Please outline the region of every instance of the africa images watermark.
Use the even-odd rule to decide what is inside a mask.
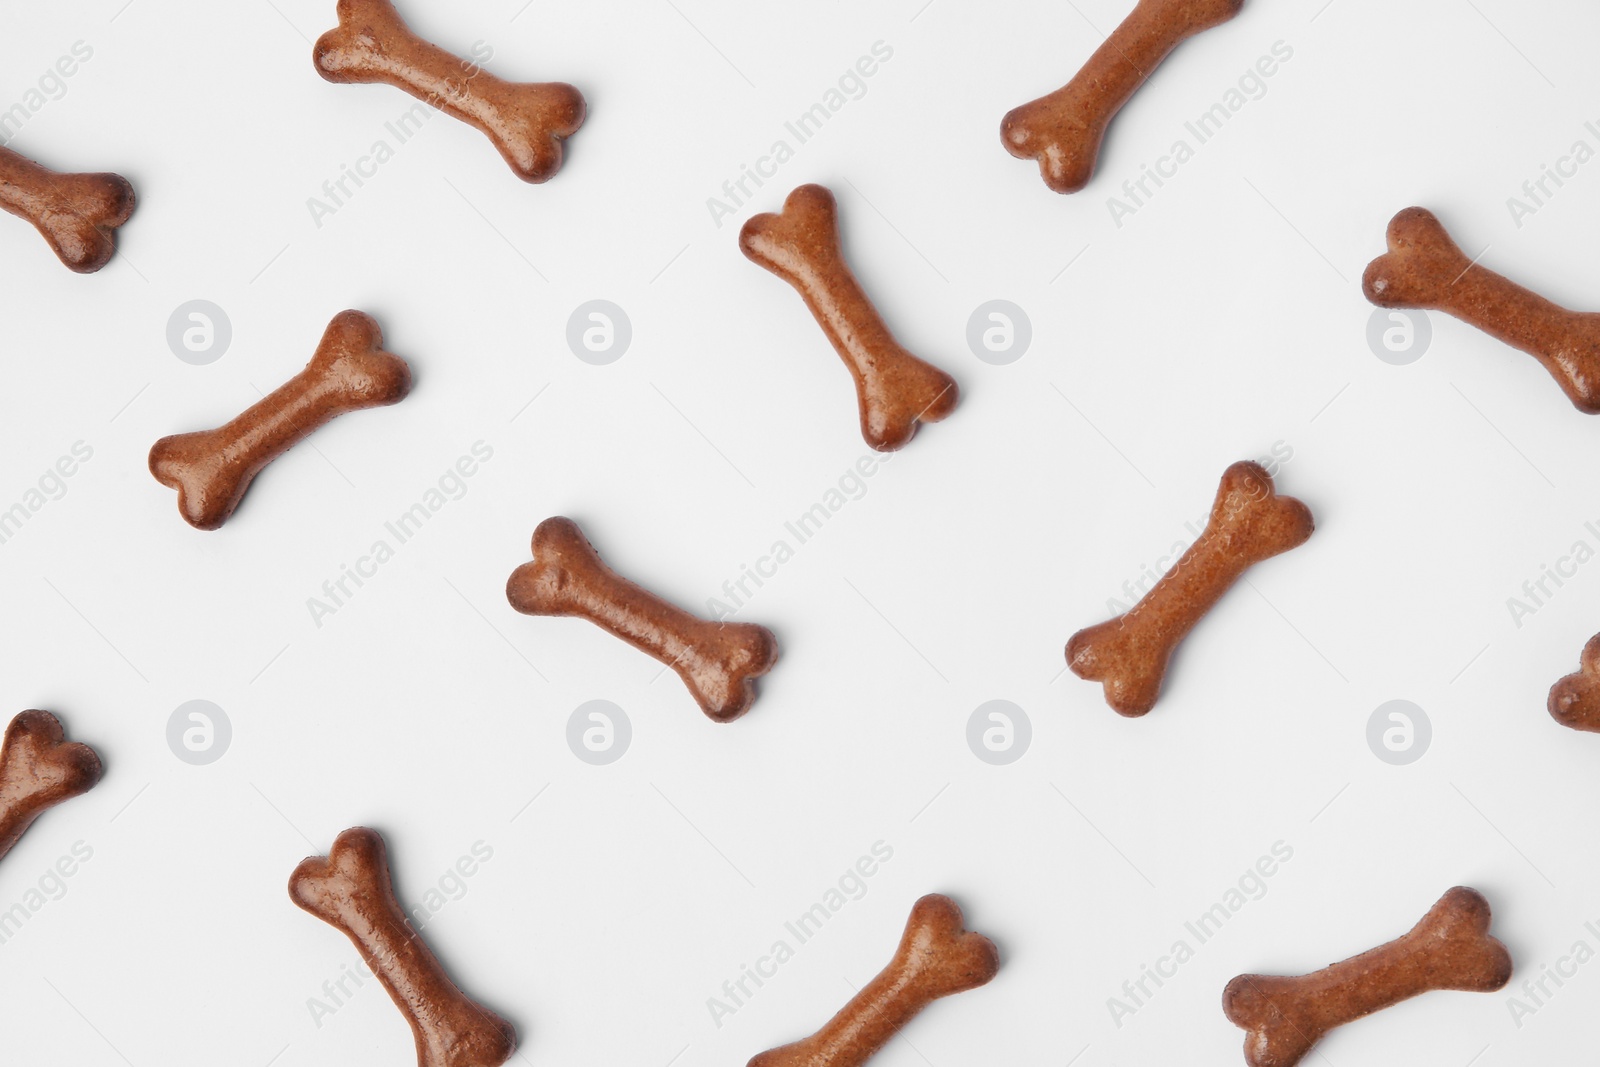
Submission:
[[[24,891],[21,899],[0,913],[0,945],[8,943],[39,912],[50,903],[61,900],[68,892],[68,882],[94,855],[94,849],[84,841],[78,840],[37,879],[35,885]]]
[[[1594,919],[1584,922],[1584,936],[1575,941],[1567,953],[1557,958],[1553,963],[1540,965],[1536,976],[1524,979],[1517,992],[1507,997],[1506,1004],[1515,1028],[1520,1030],[1528,1017],[1538,1014],[1565,985],[1578,974],[1579,969],[1596,956],[1596,950],[1588,939],[1593,938],[1600,944],[1600,926]]]
[[[754,597],[756,591],[777,575],[780,568],[795,557],[798,548],[812,540],[828,521],[851,503],[864,497],[868,489],[867,479],[872,478],[894,453],[873,453],[859,457],[818,500],[783,525],[783,533],[774,540],[766,552],[756,558],[753,565],[742,563],[739,575],[723,582],[720,594],[707,597],[705,604],[707,612],[718,622],[732,617]]]
[[[469,83],[483,71],[483,65],[493,60],[493,48],[480,39],[471,46],[470,59],[463,59],[459,66],[465,77],[458,81],[447,79],[443,86],[383,125],[388,137],[380,137],[352,164],[341,164],[339,175],[324,181],[320,194],[307,197],[306,206],[316,229],[322,228],[325,219],[338,213],[368,181],[376,177],[381,167],[395,158],[398,148],[410,141],[441,109],[442,101],[462,95]]]
[[[783,924],[783,936],[776,938],[766,952],[756,958],[753,964],[740,964],[737,976],[723,982],[719,995],[709,996],[705,1002],[713,1024],[720,1030],[725,1018],[737,1013],[766,983],[777,975],[779,967],[795,957],[798,948],[811,940],[833,916],[841,912],[848,903],[862,899],[868,892],[868,882],[894,855],[893,847],[879,839],[828,887],[817,901],[795,918]]]
[[[67,80],[74,76],[94,55],[94,48],[82,40],[73,43],[67,53],[62,55],[36,79],[36,84],[25,91],[21,99],[0,113],[0,146],[4,146],[19,133],[28,120],[37,115],[48,103],[62,99],[69,89]]]
[[[839,76],[834,86],[830,86],[814,104],[783,124],[784,135],[776,137],[766,153],[756,158],[753,164],[741,163],[738,175],[724,182],[719,194],[707,197],[706,206],[713,224],[720,229],[725,219],[736,214],[765,182],[776,176],[780,167],[794,158],[797,148],[810,140],[850,102],[862,99],[868,93],[868,82],[894,55],[893,47],[880,39]]]
[[[1269,90],[1269,80],[1294,56],[1294,48],[1281,38],[1239,76],[1235,86],[1230,86],[1216,102],[1194,119],[1184,123],[1185,136],[1177,137],[1167,153],[1158,157],[1153,164],[1142,164],[1140,175],[1122,182],[1122,196],[1111,195],[1107,200],[1107,207],[1112,221],[1119,230],[1126,219],[1145,207],[1168,181],[1176,177],[1181,167],[1195,157],[1198,148],[1213,139],[1231,119],[1249,103],[1263,98]]]
[[[1506,605],[1515,629],[1520,629],[1525,618],[1540,611],[1566,583],[1576,577],[1580,567],[1596,557],[1596,544],[1600,544],[1600,523],[1592,519],[1584,524],[1584,532],[1587,536],[1576,539],[1566,553],[1556,557],[1553,565],[1542,563],[1536,576],[1523,582],[1520,596],[1514,595],[1507,598]]]
[[[1558,157],[1553,165],[1541,163],[1540,174],[1521,183],[1520,196],[1514,195],[1507,198],[1506,205],[1515,227],[1520,230],[1528,218],[1535,215],[1546,206],[1568,182],[1578,176],[1581,168],[1597,156],[1596,144],[1600,144],[1600,127],[1593,119],[1584,123],[1584,131],[1589,136],[1576,139],[1566,153]],[[1588,137],[1594,138],[1593,144]]]
[[[35,484],[24,491],[16,502],[0,511],[0,545],[6,544],[17,535],[25,524],[48,504],[63,498],[68,492],[70,479],[94,456],[93,448],[81,439],[71,445],[67,453],[61,456],[37,478]]]
[[[1293,858],[1294,849],[1284,841],[1278,840],[1239,876],[1235,884],[1227,889],[1218,900],[1193,920],[1184,922],[1184,936],[1177,937],[1166,953],[1156,958],[1154,964],[1141,964],[1137,977],[1124,981],[1120,993],[1107,998],[1106,1006],[1116,1027],[1120,1030],[1125,1019],[1136,1014],[1149,1003],[1166,982],[1176,976],[1180,967],[1194,958],[1198,948],[1213,939],[1227,923],[1250,903],[1262,899],[1269,890],[1268,880]]]
[[[353,565],[340,563],[340,574],[323,582],[320,596],[314,595],[306,598],[306,607],[316,628],[320,629],[327,617],[335,614],[349,603],[366,583],[377,575],[380,567],[394,558],[399,547],[413,539],[430,520],[450,503],[462,499],[469,491],[469,482],[494,455],[494,449],[482,439],[471,445],[468,453],[462,455],[408,508],[384,523],[384,535],[376,538],[365,553],[357,557]]]

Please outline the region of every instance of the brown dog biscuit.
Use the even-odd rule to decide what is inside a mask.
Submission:
[[[1300,1061],[1327,1031],[1430,990],[1495,991],[1505,986],[1512,974],[1512,961],[1504,945],[1488,934],[1491,909],[1481,894],[1471,888],[1455,887],[1448,891],[1410,932],[1389,943],[1305,976],[1285,977],[1246,974],[1233,978],[1223,993],[1223,1008],[1229,1020],[1247,1031],[1244,1056],[1249,1067],[1290,1067]]]
[[[1393,217],[1387,230],[1388,253],[1372,261],[1363,277],[1363,292],[1374,305],[1391,308],[1421,308],[1443,311],[1538,359],[1578,409],[1588,414],[1600,413],[1600,314],[1570,311],[1475,263],[1461,250],[1431,211],[1411,206]]]
[[[755,624],[709,621],[693,615],[613,572],[600,558],[575,522],[565,517],[552,517],[539,524],[532,538],[533,561],[517,567],[507,582],[507,599],[515,610],[528,615],[575,616],[587,619],[675,670],[707,716],[718,722],[729,722],[747,712],[756,697],[756,679],[773,668],[779,653],[772,632]]]
[[[382,349],[382,331],[369,315],[348,309],[333,318],[307,367],[233,420],[214,430],[193,432],[161,438],[151,449],[148,467],[159,482],[178,491],[179,512],[188,523],[201,530],[218,529],[233,513],[254,478],[269,463],[333,418],[351,411],[393,404],[407,396],[411,385],[410,366],[402,359]]]
[[[338,0],[339,26],[321,36],[314,47],[314,62],[323,79],[337,83],[382,83],[392,85],[484,132],[519,177],[530,183],[543,183],[555,174],[563,162],[563,141],[580,129],[586,114],[586,101],[577,89],[565,83],[515,83],[505,81],[413,34],[389,0]]]
[[[1148,714],[1158,698],[1169,661],[1178,644],[1251,565],[1303,544],[1313,532],[1314,522],[1305,504],[1293,498],[1277,496],[1271,476],[1256,462],[1238,462],[1225,471],[1205,530],[1151,590],[1127,613],[1074,634],[1065,649],[1069,667],[1082,679],[1102,681],[1107,704],[1124,717]]]
[[[1106,129],[1115,116],[1173,48],[1188,38],[1230,20],[1241,10],[1244,0],[1138,0],[1133,10],[1094,53],[1077,75],[1063,88],[1012,110],[1002,119],[1002,141],[1007,150],[1017,158],[1037,160],[1045,185],[1059,193],[1079,192],[1092,178]]]
[[[136,203],[135,191],[126,179],[114,173],[57,173],[6,148],[0,147],[0,209],[31,222],[64,264],[77,273],[93,273],[104,267],[116,253],[116,230],[130,219]]]
[[[843,254],[834,195],[822,185],[808,184],[795,189],[786,200],[781,214],[761,213],[748,220],[740,232],[740,246],[746,257],[793,285],[850,371],[856,383],[863,438],[877,451],[892,451],[905,445],[914,435],[920,422],[937,422],[951,413],[960,394],[953,378],[901,348],[853,274]]]
[[[813,1036],[757,1055],[747,1067],[860,1067],[932,1001],[984,985],[996,975],[999,967],[998,952],[989,938],[964,930],[961,909],[948,897],[933,893],[916,901],[893,960]]]
[[[81,743],[66,742],[63,729],[57,718],[46,711],[30,710],[17,715],[7,727],[0,750],[0,858],[10,851],[28,828],[47,809],[86,792],[100,780],[102,763],[93,749]]]
[[[290,898],[300,907],[349,936],[371,972],[376,975],[411,1027],[416,1044],[419,1067],[499,1067],[516,1050],[516,1034],[511,1024],[465,995],[453,982],[401,909],[393,890],[384,840],[376,831],[358,826],[338,835],[327,857],[308,857],[297,866],[289,881]]]
[[[1591,732],[1600,732],[1600,633],[1588,640],[1581,653],[1579,671],[1562,677],[1550,689],[1547,701],[1547,708],[1551,716],[1558,722],[1573,729]]]

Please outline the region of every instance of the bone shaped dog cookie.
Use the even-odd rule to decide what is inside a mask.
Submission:
[[[338,0],[339,26],[323,35],[314,47],[314,62],[323,79],[337,83],[386,83],[483,131],[520,178],[531,183],[543,183],[558,171],[563,161],[563,140],[575,134],[586,116],[586,101],[576,88],[564,83],[515,83],[505,81],[413,34],[389,0]]]
[[[7,854],[28,828],[44,811],[66,800],[85,793],[99,781],[103,769],[95,750],[81,743],[66,742],[63,729],[56,717],[45,711],[29,710],[17,715],[7,727],[0,750],[0,858]]]
[[[1600,314],[1570,311],[1477,264],[1462,251],[1431,211],[1411,206],[1393,217],[1387,231],[1388,252],[1369,263],[1363,278],[1364,295],[1375,305],[1391,308],[1421,308],[1441,310],[1534,357],[1543,365],[1578,409],[1588,414],[1600,413]]]
[[[999,965],[997,949],[986,937],[964,930],[961,910],[949,897],[933,893],[916,901],[893,960],[814,1036],[761,1053],[749,1061],[747,1067],[860,1067],[933,1000],[985,985],[996,975]]]
[[[741,230],[740,247],[747,257],[794,286],[855,379],[863,438],[877,451],[892,451],[905,445],[914,435],[920,422],[939,422],[955,408],[959,390],[953,378],[901,348],[853,274],[842,252],[834,194],[821,185],[807,184],[796,189],[787,197],[782,212],[754,215]]]
[[[116,252],[116,230],[130,219],[137,198],[129,181],[114,173],[56,173],[6,148],[0,148],[0,209],[31,222],[64,264],[77,273],[93,273],[104,267]]]
[[[1251,565],[1296,547],[1308,539],[1315,525],[1307,507],[1297,499],[1277,496],[1270,474],[1255,462],[1239,462],[1225,470],[1206,529],[1150,591],[1128,613],[1075,633],[1066,646],[1067,663],[1080,678],[1102,681],[1107,702],[1118,713],[1130,717],[1148,714],[1157,700],[1171,655],[1184,637]]]
[[[1247,1031],[1244,1056],[1249,1067],[1293,1067],[1327,1031],[1430,990],[1495,991],[1505,986],[1512,974],[1512,962],[1504,944],[1489,935],[1490,908],[1483,896],[1471,888],[1455,887],[1448,891],[1410,932],[1391,942],[1308,975],[1296,977],[1241,975],[1230,981],[1223,994],[1223,1009],[1229,1020]]]
[[[358,826],[338,835],[327,857],[308,857],[297,866],[289,881],[289,894],[297,905],[348,935],[371,972],[377,976],[411,1027],[415,1039],[419,1067],[498,1067],[516,1051],[516,1035],[512,1025],[465,995],[454,983],[402,911],[393,891],[384,840],[376,831]]]
[[[600,558],[575,522],[565,517],[551,517],[538,525],[532,539],[533,561],[517,567],[507,582],[507,597],[512,607],[523,614],[583,617],[676,670],[707,717],[719,722],[731,721],[748,711],[756,696],[756,679],[770,670],[778,658],[776,639],[768,629],[754,624],[710,621],[696,617],[613,572]]]
[[[1185,39],[1232,19],[1241,10],[1244,0],[1138,0],[1132,12],[1094,53],[1077,75],[1063,88],[1012,110],[1004,117],[1001,128],[1003,145],[1014,157],[1037,160],[1045,184],[1058,194],[1080,191],[1093,176],[1105,131],[1114,117],[1171,51]]]
[[[1600,733],[1600,633],[1588,640],[1581,653],[1579,671],[1562,677],[1550,689],[1546,705],[1550,715],[1563,725],[1578,730]]]
[[[406,361],[382,349],[382,333],[376,321],[360,311],[343,311],[331,321],[308,367],[219,429],[163,437],[150,449],[149,468],[159,482],[178,491],[179,512],[190,525],[203,530],[216,530],[231,516],[255,476],[277,457],[335,417],[356,410],[393,404],[406,397],[411,385],[411,372]]]

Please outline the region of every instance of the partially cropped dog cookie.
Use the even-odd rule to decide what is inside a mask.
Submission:
[[[920,423],[940,421],[954,410],[960,393],[953,377],[908,352],[897,342],[843,258],[834,194],[822,185],[810,184],[795,189],[786,200],[781,213],[761,213],[748,220],[740,234],[740,248],[749,259],[782,278],[795,288],[856,381],[862,436],[871,447],[882,452],[898,449],[911,440]]]
[[[586,115],[586,102],[579,91],[566,83],[512,83],[496,77],[474,62],[458,58],[412,33],[390,0],[338,0],[339,26],[323,35],[314,47],[314,62],[323,79],[338,83],[386,83],[483,131],[518,176],[529,183],[544,183],[560,169],[563,159],[563,143],[579,129]]]
[[[49,808],[89,791],[100,779],[103,765],[94,750],[85,744],[66,741],[64,731],[57,718],[46,711],[30,710],[17,715],[7,727],[0,749],[0,858],[10,851],[33,822]]]
[[[298,906],[340,930],[353,942],[370,972],[379,979],[413,1031],[419,1067],[499,1067],[516,1051],[516,1033],[510,1023],[462,993],[407,918],[393,889],[384,840],[376,831],[359,826],[342,832],[336,839],[327,857],[308,857],[294,870],[289,883],[289,895]]]
[[[255,476],[278,456],[337,416],[357,410],[397,403],[410,392],[411,372],[405,360],[382,349],[382,331],[371,317],[358,311],[344,311],[331,321],[310,363],[293,378],[228,423],[216,429],[163,437],[151,448],[148,467],[160,483],[178,491],[178,509],[186,522],[201,530],[216,530],[233,514]]]
[[[1443,311],[1472,325],[1502,342],[1536,357],[1579,410],[1587,414],[1600,414],[1600,313],[1577,312],[1564,308],[1492,271],[1465,254],[1434,215],[1424,208],[1411,206],[1393,217],[1387,231],[1388,252],[1370,263],[1363,277],[1363,291],[1371,303],[1386,308],[1422,308]]]
[[[1142,716],[1152,709],[1160,693],[1169,661],[1178,644],[1250,566],[1305,543],[1315,528],[1309,509],[1297,499],[1278,496],[1269,473],[1255,462],[1239,462],[1225,470],[1206,529],[1152,589],[1127,613],[1076,633],[1065,647],[1068,665],[1081,679],[1102,681],[1107,704],[1124,716]]]
[[[813,1036],[761,1053],[749,1061],[748,1067],[860,1067],[932,1001],[987,984],[998,972],[999,958],[995,945],[987,938],[964,929],[962,911],[949,897],[933,893],[916,901],[893,960]]]
[[[777,640],[768,629],[754,624],[703,620],[613,572],[600,558],[575,521],[557,516],[540,523],[532,538],[533,560],[516,568],[507,583],[507,597],[512,607],[523,614],[583,617],[677,671],[706,716],[725,723],[745,714],[756,698],[756,679],[773,668],[778,656]]]
[[[1590,732],[1600,732],[1600,633],[1588,640],[1581,653],[1578,671],[1560,678],[1550,689],[1547,701],[1547,710],[1556,721],[1573,729]]]
[[[1230,20],[1241,10],[1244,0],[1138,0],[1133,10],[1093,54],[1077,75],[1063,88],[1008,112],[1002,123],[1002,143],[1014,157],[1036,160],[1047,187],[1058,193],[1073,193],[1085,187],[1094,173],[1105,132],[1114,117],[1171,51],[1187,38]]]
[[[130,219],[137,201],[131,183],[115,173],[57,173],[9,149],[0,147],[0,209],[31,222],[65,266],[78,273],[93,273],[104,267],[116,253],[116,231]]]
[[[1292,978],[1250,974],[1234,977],[1223,993],[1223,1008],[1229,1020],[1247,1031],[1244,1052],[1248,1067],[1294,1067],[1329,1030],[1428,991],[1445,990],[1488,992],[1503,988],[1511,977],[1512,963],[1504,944],[1489,935],[1490,908],[1483,896],[1471,888],[1456,887],[1448,891],[1410,932],[1395,940],[1314,973]]]

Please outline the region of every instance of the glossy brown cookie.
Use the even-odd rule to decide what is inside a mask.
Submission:
[[[65,741],[64,730],[56,717],[45,711],[29,710],[17,715],[7,727],[0,750],[0,858],[11,850],[29,827],[47,809],[86,792],[101,779],[102,765],[97,753],[87,745]]]
[[[1003,144],[1014,157],[1037,160],[1046,186],[1059,193],[1074,193],[1087,185],[1094,172],[1106,129],[1111,121],[1167,55],[1185,39],[1232,19],[1241,10],[1244,0],[1139,0],[1131,13],[1098,48],[1077,75],[1065,87],[1013,110],[1004,117],[1001,130]]]
[[[756,697],[756,679],[770,670],[778,658],[776,639],[768,629],[754,624],[702,620],[615,573],[600,558],[575,522],[565,517],[551,517],[538,525],[532,539],[533,561],[517,567],[507,582],[507,599],[522,614],[583,617],[677,671],[705,714],[720,723],[733,720],[747,711]]]
[[[1327,1031],[1430,990],[1495,991],[1505,986],[1512,974],[1512,961],[1504,945],[1488,934],[1491,916],[1488,902],[1472,888],[1456,887],[1448,891],[1409,933],[1391,942],[1308,975],[1293,977],[1242,975],[1232,979],[1223,993],[1223,1007],[1228,1019],[1247,1031],[1244,1060],[1252,1067],[1291,1067],[1302,1059]]]
[[[1303,502],[1278,495],[1267,471],[1254,462],[1238,462],[1225,470],[1206,529],[1157,584],[1127,613],[1076,633],[1066,646],[1066,660],[1075,674],[1087,680],[1102,681],[1107,704],[1124,716],[1142,716],[1151,710],[1158,699],[1170,657],[1179,643],[1250,566],[1304,543],[1314,531],[1313,518]]]
[[[964,930],[961,909],[948,897],[932,893],[916,901],[901,941],[891,962],[814,1036],[758,1054],[747,1067],[859,1067],[934,1000],[984,985],[999,972],[998,952],[989,938]]]
[[[458,58],[413,34],[389,0],[338,0],[338,27],[324,34],[314,46],[314,62],[323,79],[337,83],[382,83],[394,86],[485,133],[519,177],[530,183],[543,183],[558,171],[563,161],[563,141],[580,129],[586,114],[586,101],[576,88],[564,83],[512,83],[494,76],[475,63]]]
[[[890,451],[902,447],[914,436],[919,423],[940,421],[952,412],[960,394],[954,378],[901,348],[855,277],[843,255],[834,195],[820,184],[801,185],[789,195],[780,214],[758,214],[747,221],[740,234],[740,246],[746,257],[793,285],[852,374],[856,385],[863,438],[875,450]]]
[[[1579,671],[1562,677],[1550,689],[1547,702],[1547,708],[1551,716],[1562,725],[1581,731],[1600,732],[1600,634],[1588,640],[1581,653]]]
[[[401,909],[393,890],[384,840],[375,830],[358,827],[340,833],[327,857],[309,857],[296,866],[288,885],[294,903],[350,937],[370,971],[376,975],[411,1027],[415,1039],[419,1067],[499,1067],[516,1050],[516,1034],[511,1024],[468,997],[454,983]]]
[[[1476,263],[1461,250],[1435,216],[1424,208],[1410,207],[1393,217],[1387,230],[1388,253],[1372,261],[1363,277],[1363,291],[1371,303],[1388,308],[1423,308],[1445,312],[1538,359],[1578,409],[1588,414],[1600,413],[1600,314],[1567,310]]]
[[[0,147],[0,209],[31,222],[64,264],[77,273],[93,273],[104,267],[116,253],[116,230],[129,220],[137,202],[133,188],[125,178],[113,173],[57,173],[6,148]]]
[[[151,449],[148,468],[160,483],[179,492],[178,507],[185,521],[202,530],[216,530],[232,515],[255,476],[277,457],[335,417],[352,411],[396,403],[406,396],[412,383],[408,363],[382,348],[382,331],[371,317],[358,311],[343,311],[331,321],[310,363],[298,374],[221,428],[163,437]]]

